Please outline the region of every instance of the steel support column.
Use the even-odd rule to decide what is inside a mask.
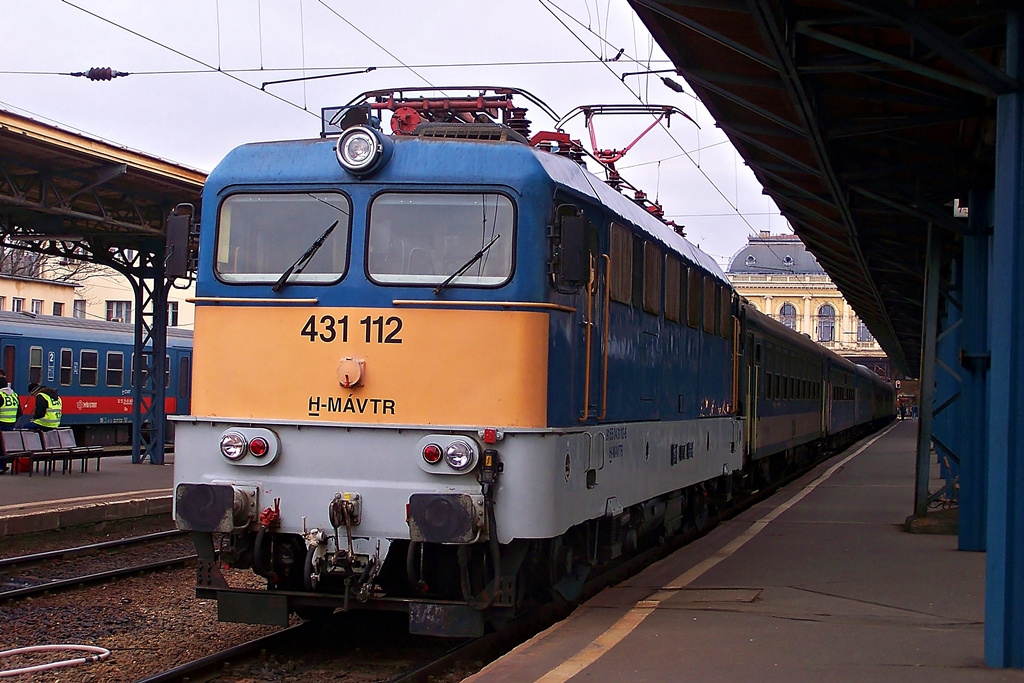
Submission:
[[[929,224],[924,294],[924,311],[921,337],[922,341],[921,364],[919,375],[920,385],[918,402],[919,410],[914,516],[920,518],[926,516],[929,500],[930,458],[935,389],[935,364],[937,344],[939,282],[941,266],[941,254],[938,230]]]
[[[166,338],[168,294],[169,286],[164,277],[163,241],[153,246],[152,252],[139,252],[140,264],[126,274],[134,289],[137,314],[135,316],[135,361],[132,368],[133,406],[132,463],[142,463],[148,458],[153,465],[164,465],[165,417]]]
[[[992,222],[992,194],[990,190],[976,190],[970,194],[968,230],[964,234],[962,265],[962,313],[960,366],[963,370],[961,376],[960,442],[963,446],[961,461],[958,522],[959,528],[958,549],[966,551],[984,551],[986,547],[986,521],[988,456],[987,431],[988,410],[987,381],[989,363],[988,322],[988,285],[990,234]]]
[[[989,466],[986,583],[985,664],[996,667],[1024,667],[1024,518],[1024,458],[1018,450],[1024,438],[1024,266],[1024,198],[1022,192],[1024,173],[1024,95],[1019,91],[998,97],[997,104],[994,224],[992,269],[989,294],[990,336],[992,340],[989,415]],[[1022,11],[1014,7],[1007,11],[1006,69],[1008,75],[1015,79],[1024,74],[1021,38]]]

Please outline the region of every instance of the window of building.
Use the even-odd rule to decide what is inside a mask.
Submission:
[[[782,323],[791,329],[796,329],[796,318],[797,312],[795,306],[791,303],[787,302],[782,305],[780,311],[779,318]]]
[[[680,309],[680,303],[682,291],[680,287],[680,274],[682,269],[680,261],[672,255],[667,255],[665,263],[665,313],[666,319],[676,322],[681,322]]]
[[[64,303],[60,302],[54,302],[52,306],[52,315],[59,317],[64,315]]]
[[[645,311],[656,315],[661,313],[661,293],[663,258],[660,246],[653,242],[644,242],[644,248],[643,307]]]
[[[118,352],[108,351],[106,355],[106,385],[110,387],[119,387],[123,385],[124,360],[124,356],[123,352]]]
[[[31,313],[35,315],[41,315],[42,311],[43,301],[40,299],[32,299],[30,306]]]
[[[86,300],[82,299],[78,299],[73,301],[73,317],[79,319],[84,319],[86,316]]]
[[[25,299],[18,297],[13,297],[11,310],[14,312],[20,312],[24,310]]]
[[[132,303],[129,301],[118,301],[108,300],[106,303],[106,319],[109,321],[128,323],[132,322]]]
[[[865,324],[864,321],[859,319],[858,321],[857,336],[857,342],[873,342],[874,338]]]
[[[831,342],[835,340],[835,310],[830,304],[825,304],[819,308],[818,314],[817,331],[817,338],[819,342]]]
[[[783,263],[786,267],[791,268],[794,264],[794,258],[790,255],[786,255],[783,259]]]
[[[610,223],[610,249],[611,269],[609,286],[610,290],[610,298],[614,301],[630,304],[632,294],[632,237],[628,229],[618,223]]]
[[[179,305],[177,301],[168,302],[167,325],[170,327],[174,327],[178,326],[178,321]]]
[[[745,265],[749,267],[750,266],[752,266],[756,264],[756,257],[752,255],[748,255],[745,260]]]
[[[2,296],[0,296],[0,311],[2,311],[6,309],[6,297]]]
[[[60,384],[63,386],[70,386],[72,382],[73,358],[73,351],[69,348],[62,348],[60,354]]]
[[[80,367],[79,382],[81,386],[96,386],[98,377],[98,352],[94,350],[82,350],[80,354]]]

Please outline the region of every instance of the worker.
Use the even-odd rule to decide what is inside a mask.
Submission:
[[[34,396],[34,408],[30,426],[41,431],[48,431],[59,428],[62,416],[62,401],[54,388],[33,383],[29,385],[30,396]]]
[[[9,386],[7,375],[5,371],[0,370],[0,431],[12,430],[16,428],[17,421],[22,415],[22,410],[18,394]]]

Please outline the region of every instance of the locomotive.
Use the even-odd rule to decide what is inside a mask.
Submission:
[[[177,419],[174,512],[178,528],[190,531],[199,555],[197,596],[216,599],[221,620],[284,625],[293,611],[307,618],[339,608],[403,611],[413,633],[470,636],[552,596],[573,600],[591,571],[707,519],[708,511],[749,478],[770,478],[804,455],[845,442],[893,417],[893,389],[886,382],[759,313],[739,299],[715,261],[654,215],[653,207],[627,197],[586,169],[581,146],[560,130],[532,135],[514,89],[481,89],[459,96],[407,96],[404,91],[374,91],[326,112],[320,139],[247,144],[230,152],[208,177],[203,198],[196,294],[192,414]],[[230,584],[223,565],[254,572],[267,581],[265,590]]]
[[[51,386],[57,389],[62,399],[62,425],[74,429],[77,444],[106,446],[130,444],[133,407],[134,325],[124,323],[15,312],[0,312],[0,360],[13,389],[19,394],[24,412],[30,416],[34,406],[28,395],[28,386],[33,383]],[[168,328],[166,341],[165,410],[166,415],[189,413],[192,334],[188,329]]]

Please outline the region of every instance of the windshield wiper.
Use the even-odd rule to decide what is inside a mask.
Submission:
[[[275,293],[280,291],[290,276],[294,273],[301,273],[305,267],[321,247],[340,221],[335,221],[324,231],[297,260],[282,273],[272,288]]]
[[[500,234],[497,234],[462,266],[458,269],[437,287],[432,291],[436,296],[442,291],[456,278],[461,275],[481,259],[490,247],[500,238]]]

